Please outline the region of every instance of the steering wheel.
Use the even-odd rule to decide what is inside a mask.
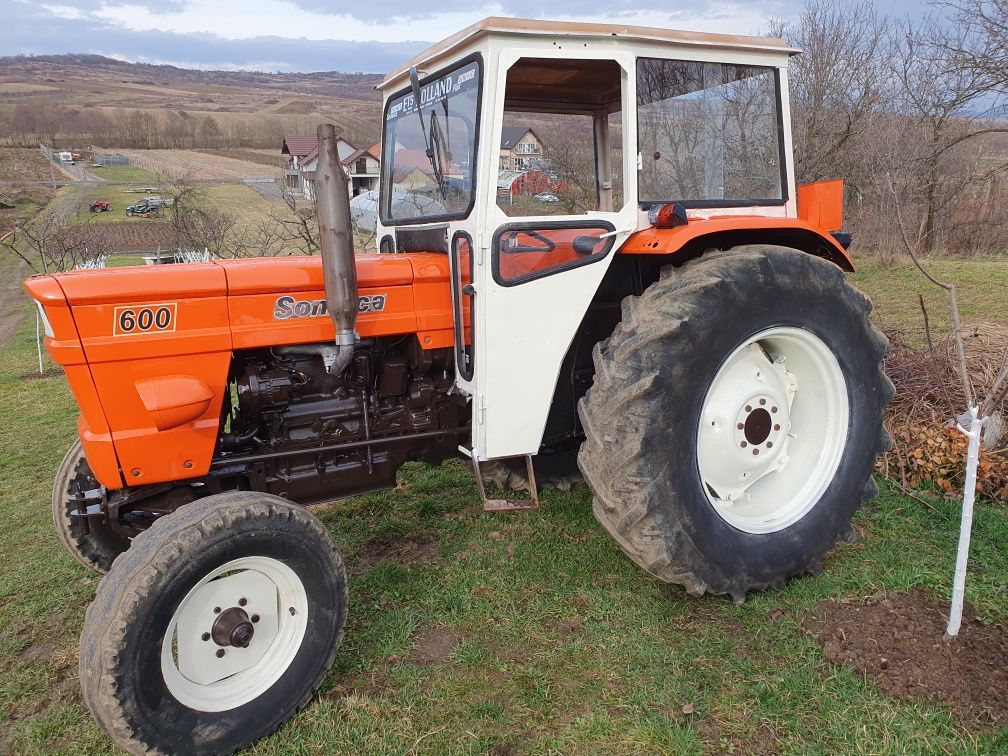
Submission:
[[[501,239],[500,251],[504,253],[511,253],[534,252],[547,253],[551,252],[556,248],[556,244],[547,237],[538,232],[530,230],[523,230],[521,231],[510,231],[507,236]],[[524,235],[543,243],[543,246],[510,244],[508,242],[515,242],[520,235]]]
[[[430,115],[430,158],[436,181],[440,191],[442,199],[446,199],[446,188],[444,180],[442,157],[443,153],[444,136],[435,112],[432,108]]]

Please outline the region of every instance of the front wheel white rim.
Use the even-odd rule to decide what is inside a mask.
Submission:
[[[764,330],[747,339],[730,354],[716,374],[704,397],[697,433],[697,463],[704,492],[717,515],[737,529],[751,533],[771,533],[787,528],[803,518],[822,497],[838,470],[846,443],[849,420],[849,401],[844,373],[831,349],[817,335],[798,327],[780,326]]]
[[[214,569],[193,587],[175,610],[162,641],[161,668],[164,681],[170,692],[182,704],[197,711],[214,712],[230,710],[258,698],[280,679],[296,657],[305,635],[308,617],[308,601],[304,585],[296,573],[284,563],[270,557],[254,556],[233,560]]]

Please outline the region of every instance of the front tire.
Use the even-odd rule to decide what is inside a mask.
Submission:
[[[869,322],[870,301],[846,282],[839,267],[809,255],[779,247],[746,247],[706,254],[678,268],[668,266],[642,296],[624,299],[622,320],[610,338],[595,347],[596,380],[578,407],[587,438],[579,454],[580,469],[594,492],[594,514],[634,562],[661,580],[682,585],[690,594],[728,594],[742,602],[747,592],[781,585],[790,577],[821,570],[821,559],[841,537],[851,538],[850,520],[862,501],[878,493],[871,476],[876,457],[890,445],[881,417],[894,389],[880,367],[888,342]]]
[[[83,489],[96,488],[98,484],[93,475],[84,456],[80,440],[77,440],[66,453],[56,473],[51,501],[54,526],[60,541],[68,552],[79,564],[100,575],[104,575],[118,556],[129,548],[130,540],[93,519],[88,524],[88,532],[84,533],[71,496]]]
[[[347,585],[342,557],[322,523],[306,510],[276,496],[250,492],[231,492],[203,498],[157,520],[149,529],[141,533],[100,584],[95,599],[88,610],[81,639],[80,674],[83,695],[90,711],[116,744],[132,753],[231,753],[272,733],[306,704],[331,665],[342,638],[348,604]]]

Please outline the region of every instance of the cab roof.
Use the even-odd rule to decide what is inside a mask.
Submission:
[[[529,36],[564,36],[613,38],[708,48],[743,49],[780,53],[789,55],[801,52],[778,38],[746,36],[626,25],[566,22],[499,17],[488,17],[431,46],[388,74],[376,88],[380,90],[386,89],[406,76],[411,66],[419,68],[436,62],[488,35],[495,34]]]

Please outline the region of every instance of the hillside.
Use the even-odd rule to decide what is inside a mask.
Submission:
[[[46,138],[46,129],[55,130],[56,136],[77,143],[95,138],[103,130],[92,123],[117,122],[138,110],[163,125],[177,119],[202,121],[210,115],[223,132],[236,132],[255,121],[254,132],[273,135],[280,132],[308,128],[322,120],[333,120],[362,143],[377,137],[381,98],[375,87],[381,75],[332,72],[304,73],[274,73],[190,70],[168,65],[131,63],[93,54],[0,57],[0,138],[9,144],[28,146]],[[247,144],[225,146],[268,146],[255,139]],[[121,146],[149,147],[174,145],[134,144]]]

